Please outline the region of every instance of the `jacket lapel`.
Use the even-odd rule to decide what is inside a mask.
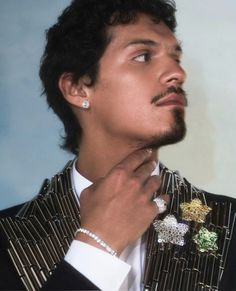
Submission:
[[[231,210],[231,202],[217,202],[211,201],[208,205],[211,209],[205,219],[201,222],[191,221],[191,216],[196,219],[195,211],[200,211],[197,216],[197,221],[204,217],[204,213],[208,208],[206,205],[205,193],[192,185],[185,179],[180,176],[177,172],[173,172],[162,166],[161,174],[162,178],[161,194],[168,193],[172,199],[166,214],[170,214],[176,218],[178,222],[184,223],[189,226],[189,230],[185,237],[185,243],[183,246],[174,244],[170,242],[157,242],[160,235],[151,224],[151,226],[148,232],[148,238],[145,264],[144,285],[144,290],[159,290],[163,291],[167,290],[176,291],[189,290],[193,291],[204,290],[218,290],[221,279],[223,275],[231,237],[235,222],[235,215]],[[191,211],[186,213],[185,218],[190,220],[183,220],[184,214],[181,210],[184,202]],[[197,208],[200,205],[190,206],[197,201],[203,208]],[[163,215],[158,218],[158,220],[166,221]],[[217,242],[213,241],[217,234]]]

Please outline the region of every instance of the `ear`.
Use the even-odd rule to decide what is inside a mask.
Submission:
[[[89,105],[89,100],[88,87],[86,84],[86,77],[82,77],[78,82],[74,82],[73,77],[71,73],[65,73],[60,76],[58,84],[61,91],[63,95],[67,102],[76,107],[87,109],[88,109]]]

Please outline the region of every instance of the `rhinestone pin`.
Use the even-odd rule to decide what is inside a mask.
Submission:
[[[185,243],[184,239],[184,235],[186,234],[189,229],[189,225],[182,223],[178,223],[177,220],[174,215],[168,215],[162,220],[157,220],[153,222],[154,227],[155,229],[158,233],[158,243],[171,243],[177,245],[183,246]]]

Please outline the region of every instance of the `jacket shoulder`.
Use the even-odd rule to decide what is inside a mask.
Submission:
[[[205,198],[207,202],[216,202],[227,203],[231,203],[232,207],[232,208],[236,213],[236,198],[219,194],[211,193],[200,188],[196,186],[190,181],[181,175],[181,173],[177,170],[172,170],[168,168],[163,164],[160,161],[160,168],[162,172],[165,176],[167,174],[172,175],[174,176],[176,180],[180,181],[179,184],[179,185],[183,184],[188,188],[195,191],[196,193],[200,193],[204,194]]]
[[[19,204],[5,209],[0,210],[0,218],[10,217],[14,217],[26,203],[21,203],[23,204]]]
[[[224,202],[222,203],[226,202],[231,203],[232,207],[232,209],[233,209],[235,213],[236,211],[236,199],[232,197],[227,196],[218,194],[216,194],[205,192],[205,197],[207,201],[208,202],[212,201],[219,202]]]

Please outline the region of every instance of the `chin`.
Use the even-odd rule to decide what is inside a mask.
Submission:
[[[186,134],[186,126],[184,118],[184,115],[182,110],[175,109],[174,111],[173,109],[173,117],[174,121],[172,126],[167,130],[161,134],[157,136],[153,136],[149,142],[145,146],[145,147],[149,147],[154,149],[158,149],[163,146],[168,145],[174,144],[183,140]]]

